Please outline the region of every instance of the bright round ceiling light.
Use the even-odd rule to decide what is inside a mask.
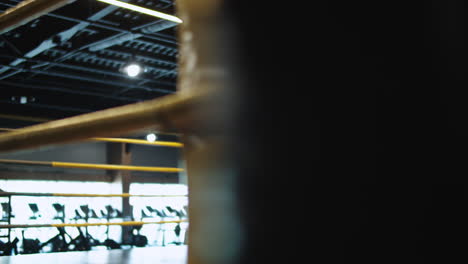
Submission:
[[[140,65],[136,64],[131,64],[127,66],[126,66],[124,70],[128,76],[133,77],[135,77],[139,75],[142,71],[142,67]]]
[[[146,140],[149,142],[155,142],[157,138],[157,136],[153,133],[151,133],[146,136]]]

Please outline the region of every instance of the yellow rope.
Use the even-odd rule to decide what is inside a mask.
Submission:
[[[160,224],[177,223],[188,222],[188,220],[172,220],[168,221],[159,221],[151,222],[135,221],[117,222],[95,223],[71,223],[49,224],[16,224],[4,225],[0,225],[0,229],[11,228],[31,228],[54,227],[77,227],[100,226],[118,226],[116,225],[125,226],[136,226],[148,224]]]
[[[77,163],[65,162],[56,162],[52,162],[52,167],[70,168],[89,169],[93,169],[116,170],[128,170],[139,171],[160,172],[173,173],[177,172],[181,172],[184,170],[179,168],[161,167],[154,167],[136,166],[124,165],[102,164]]]
[[[147,145],[160,146],[171,147],[182,148],[184,144],[176,142],[158,141],[151,142],[144,140],[135,139],[119,138],[112,138],[94,137],[96,138],[91,138],[92,140],[99,141],[111,142],[122,143],[138,144]]]

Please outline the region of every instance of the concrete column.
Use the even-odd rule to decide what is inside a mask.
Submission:
[[[107,143],[107,160],[108,164],[131,165],[132,157],[130,149],[131,145],[122,143]],[[129,191],[131,180],[131,171],[109,171],[107,172],[111,177],[113,182],[120,185],[118,189],[119,189],[121,193],[129,193]],[[131,208],[128,197],[122,199],[121,207],[124,220],[128,220],[132,217],[132,213]],[[121,238],[123,243],[128,242],[129,240],[132,228],[128,227],[122,226],[122,236]]]

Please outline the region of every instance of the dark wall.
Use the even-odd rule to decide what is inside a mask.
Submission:
[[[87,142],[85,143],[70,144],[40,149],[9,153],[4,153],[0,154],[0,159],[9,159],[39,161],[56,161],[69,162],[107,164],[106,151],[106,142]],[[130,150],[132,153],[132,165],[141,166],[168,167],[178,167],[180,152],[178,148],[155,147],[140,145],[130,145]],[[74,169],[54,168],[31,166],[24,166],[0,164],[0,174],[2,169],[26,171],[63,173],[103,175],[107,174],[105,170]],[[176,174],[145,172],[138,172],[134,171],[133,175],[153,176],[158,177],[167,182],[167,177],[177,177]]]
[[[182,158],[180,149],[176,148],[162,147],[153,147],[142,145],[131,145],[130,150],[132,153],[132,164],[138,166],[168,167],[179,167],[179,159]],[[167,173],[147,172],[134,171],[132,174],[134,179],[138,178],[135,176],[148,176],[158,178],[158,181],[162,183],[174,183],[179,182],[179,177],[178,173]]]
[[[133,165],[142,166],[147,166],[170,167],[177,167],[180,154],[180,149],[176,148],[164,147],[152,147],[141,145],[132,145],[131,148],[132,155]]]
[[[9,153],[4,153],[0,154],[0,158],[9,159],[27,160],[48,161],[78,162],[85,163],[106,163],[106,145],[102,142],[92,142],[86,143],[70,144],[40,149]]]

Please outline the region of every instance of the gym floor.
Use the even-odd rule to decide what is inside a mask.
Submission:
[[[163,264],[179,264],[186,263],[187,251],[187,246],[179,246],[175,247],[154,247],[140,248],[107,250],[87,251],[40,254],[23,255],[0,257],[0,264],[28,264],[32,263],[39,264],[62,264],[60,263],[74,264],[78,263],[83,264],[97,264],[101,263],[114,264]]]

